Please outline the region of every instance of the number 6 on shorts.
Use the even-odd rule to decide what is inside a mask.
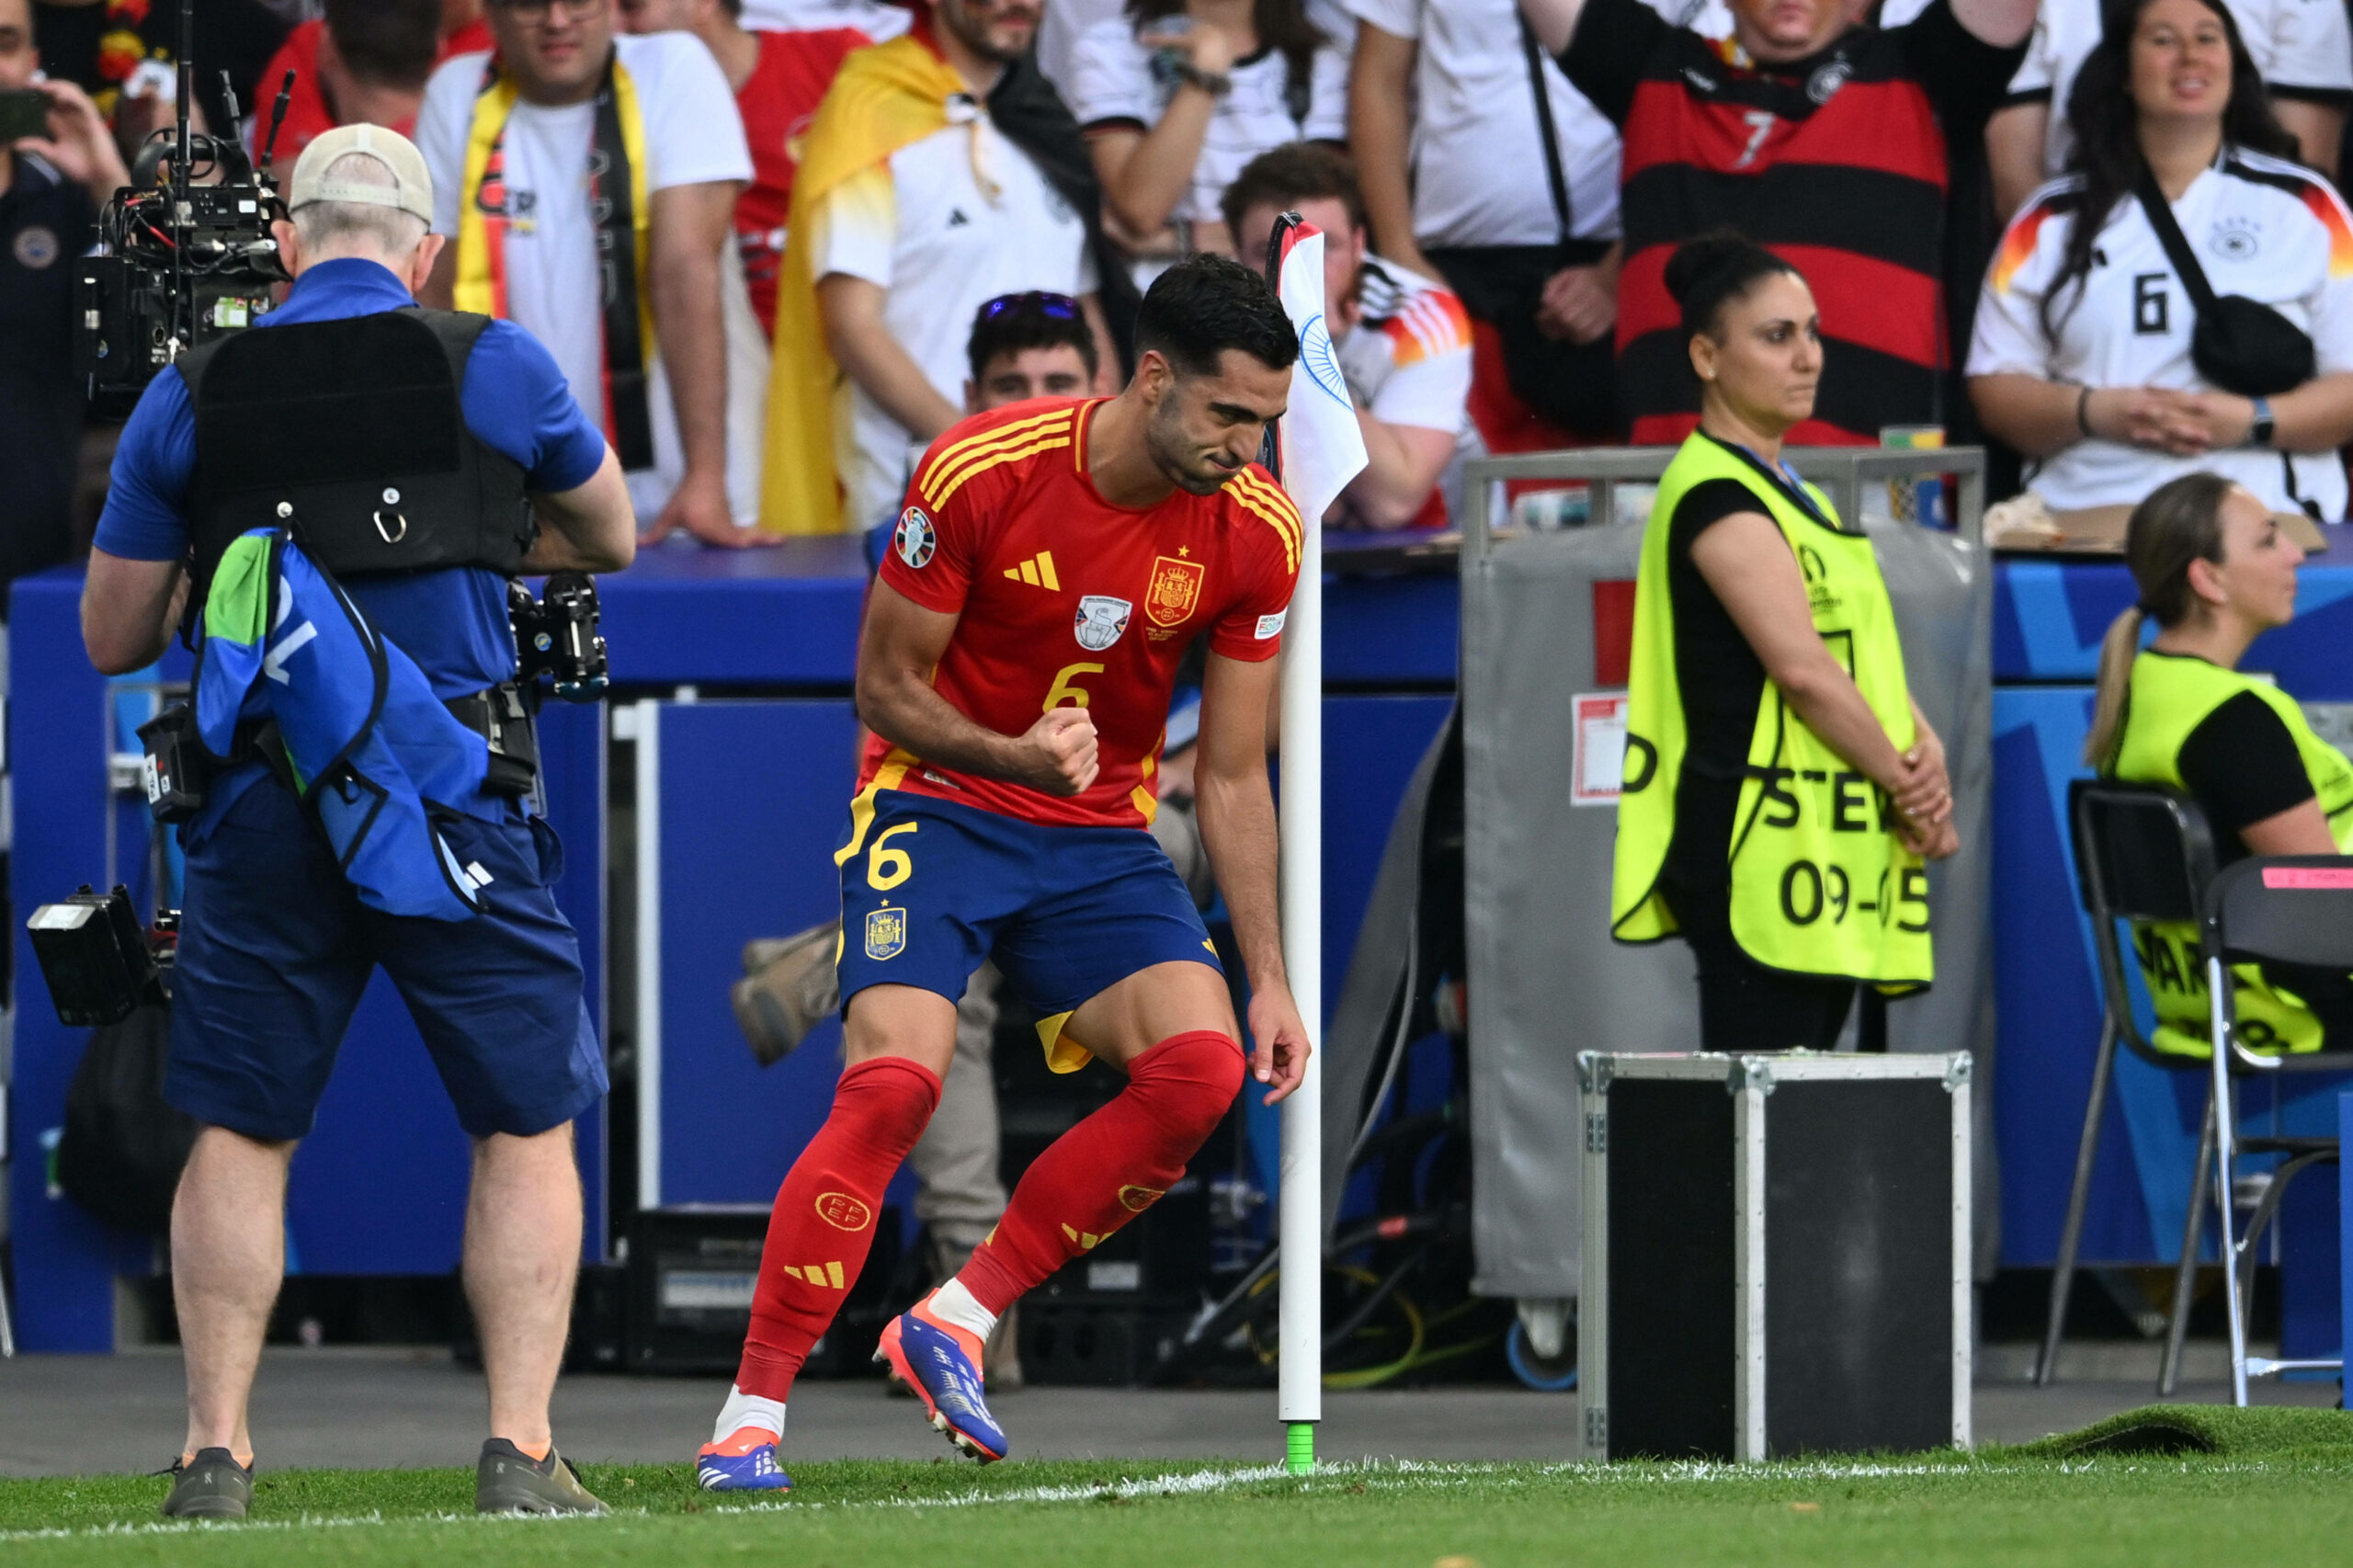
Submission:
[[[899,835],[915,833],[919,824],[906,823],[885,829],[875,837],[869,855],[867,879],[870,886],[879,892],[887,892],[899,886],[912,874],[912,859],[904,849],[887,846],[891,839]]]

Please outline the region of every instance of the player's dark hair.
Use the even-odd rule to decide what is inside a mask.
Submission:
[[[1199,254],[1177,264],[1157,277],[1142,301],[1136,324],[1136,352],[1156,351],[1183,375],[1216,375],[1222,351],[1243,350],[1271,369],[1287,369],[1298,358],[1299,336],[1272,289],[1258,272],[1227,258]]]
[[[1034,293],[986,301],[976,313],[968,340],[968,358],[973,383],[983,383],[986,367],[1000,356],[1016,355],[1029,349],[1070,347],[1077,351],[1091,381],[1098,366],[1097,346],[1087,319],[1067,297]]]
[[[1221,210],[1228,229],[1238,235],[1244,214],[1256,206],[1271,206],[1279,211],[1290,210],[1304,199],[1337,199],[1347,210],[1352,225],[1362,230],[1369,221],[1355,164],[1345,152],[1324,142],[1292,142],[1264,152],[1247,163],[1222,195]]]
[[[1798,267],[1732,229],[1719,229],[1681,244],[1666,262],[1664,278],[1666,289],[1680,308],[1682,331],[1688,335],[1718,336],[1723,308],[1745,297],[1758,283],[1770,277],[1784,275],[1803,278]]]
[[[2145,165],[2138,131],[2138,109],[2130,94],[2131,42],[2142,13],[2153,0],[2103,0],[2103,35],[2076,74],[2064,108],[2074,143],[2064,172],[2083,176],[2083,190],[2063,198],[2073,213],[2058,273],[2044,294],[2038,312],[2046,336],[2055,342],[2060,325],[2080,302],[2093,264],[2096,243],[2109,214],[2133,193]],[[2201,0],[2221,23],[2232,59],[2231,94],[2222,117],[2222,144],[2292,159],[2299,156],[2299,144],[2274,116],[2267,88],[2228,7],[2217,0]],[[2067,308],[2053,314],[2053,303],[2074,284]]]
[[[440,0],[325,0],[324,10],[324,31],[332,37],[335,53],[355,79],[377,86],[421,88],[430,77],[439,54],[441,13]]]

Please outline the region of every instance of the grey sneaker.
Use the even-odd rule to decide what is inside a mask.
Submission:
[[[745,945],[744,956],[746,977],[731,987],[730,997],[736,1020],[755,1057],[765,1067],[790,1054],[817,1023],[838,1010],[839,997],[835,960],[841,924],[835,919],[784,938],[758,939]]]
[[[238,1464],[227,1448],[210,1448],[199,1450],[191,1460],[176,1460],[170,1471],[174,1483],[162,1509],[163,1517],[173,1518],[240,1520],[247,1517],[252,1498],[254,1471],[251,1466]]]
[[[599,1514],[609,1512],[607,1505],[585,1489],[576,1470],[551,1447],[544,1460],[534,1461],[506,1439],[493,1437],[484,1442],[478,1463],[476,1502],[477,1513]]]

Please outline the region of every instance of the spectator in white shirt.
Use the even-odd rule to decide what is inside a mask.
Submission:
[[[1981,296],[1968,365],[1971,393],[1986,429],[2029,460],[2029,486],[2055,511],[2137,503],[2163,483],[2200,469],[2223,474],[2279,510],[2300,506],[2316,518],[2344,517],[2347,481],[2336,449],[2353,438],[2353,216],[2328,181],[2289,159],[2295,143],[2273,116],[2253,62],[2221,0],[2127,0],[2131,7],[2084,63],[2070,100],[2074,173],[2036,191],[2006,230]],[[2315,376],[2267,400],[2219,390],[2201,375],[2190,354],[2198,313],[2134,190],[2147,171],[2216,296],[2244,296],[2273,308],[2313,340]]]
[[[1449,290],[1369,253],[1364,205],[1353,163],[1336,148],[1293,142],[1254,158],[1224,193],[1222,210],[1245,256],[1263,256],[1280,213],[1293,210],[1324,234],[1327,323],[1342,372],[1355,403],[1369,460],[1337,502],[1340,524],[1381,530],[1445,520],[1446,507],[1435,499],[1440,479],[1469,434],[1466,408],[1472,381],[1471,323],[1460,301]]]
[[[1359,169],[1374,247],[1399,268],[1446,280],[1475,318],[1495,329],[1511,392],[1562,432],[1588,437],[1614,435],[1618,423],[1611,335],[1616,325],[1620,143],[1615,128],[1529,39],[1511,0],[1345,0],[1358,20],[1351,70],[1349,144]]]
[[[1298,140],[1343,142],[1347,134],[1347,57],[1307,18],[1299,0],[1131,0],[1125,15],[1098,22],[1077,40],[1071,107],[1086,133],[1109,210],[1131,236],[1154,236],[1172,223],[1177,231],[1172,250],[1235,255],[1219,204],[1221,195],[1245,164],[1263,151]]]
[[[483,311],[517,321],[550,348],[583,406],[597,414],[628,469],[631,499],[649,542],[678,528],[709,543],[753,544],[757,479],[730,484],[721,251],[731,238],[734,199],[753,171],[734,99],[709,50],[688,34],[616,37],[613,0],[494,0],[485,11],[498,49],[453,56],[435,72],[418,117],[416,141],[435,178],[435,232],[450,238],[425,291],[425,303]],[[630,235],[607,231],[621,211],[634,220]],[[647,196],[642,220],[626,198],[639,188]]]
[[[977,310],[990,298],[1034,290],[1078,298],[1108,366],[1118,363],[1095,301],[1096,279],[1084,222],[1029,155],[995,127],[985,108],[987,94],[1030,46],[1040,9],[1037,0],[930,0],[911,39],[885,47],[929,49],[964,82],[947,125],[824,191],[789,244],[806,244],[826,347],[850,384],[847,406],[836,404],[835,449],[847,528],[859,530],[898,511],[914,458],[961,417],[968,335]],[[819,109],[818,120],[854,109],[837,88]]]
[[[2335,179],[2348,105],[2353,105],[2353,33],[2343,0],[2225,0],[2248,53],[2268,93],[2275,116],[2296,142],[2293,156]],[[2065,107],[2079,69],[2103,35],[2103,0],[2042,0],[2028,52],[2003,107],[1989,119],[1985,135],[1998,215],[2006,222],[2036,187],[2063,172],[2072,148]]]

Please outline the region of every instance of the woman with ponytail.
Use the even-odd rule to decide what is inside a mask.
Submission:
[[[1638,574],[1630,683],[1628,748],[1613,882],[1612,935],[1630,943],[1684,937],[1697,957],[1703,1047],[1714,1051],[1831,1048],[1861,983],[1894,995],[1926,987],[1932,974],[1925,860],[1956,849],[1942,746],[1909,697],[1891,602],[1868,539],[1843,525],[1824,494],[1791,472],[1781,454],[1788,432],[1813,415],[1823,359],[1819,322],[1806,280],[1781,257],[1728,232],[1683,244],[1665,268],[1700,387],[1701,420],[1663,477],[1644,536]]]
[[[2292,619],[2302,553],[2258,497],[2218,474],[2200,472],[2168,482],[2140,504],[2129,520],[2125,554],[2140,599],[2113,621],[2103,642],[2086,764],[2118,781],[2165,786],[2193,797],[2209,821],[2222,865],[2252,855],[2335,855],[2353,841],[2353,763],[2313,733],[2292,698],[2237,666],[2256,637]],[[2237,965],[2239,1016],[2252,1045],[2301,1051],[2353,1044],[2353,981],[2340,973]],[[2194,926],[2145,926],[2135,944],[2159,1021],[2154,1042],[2161,1050],[2202,1056],[2208,1049],[2208,1015]],[[2138,647],[2147,620],[2159,629],[2147,649]]]

